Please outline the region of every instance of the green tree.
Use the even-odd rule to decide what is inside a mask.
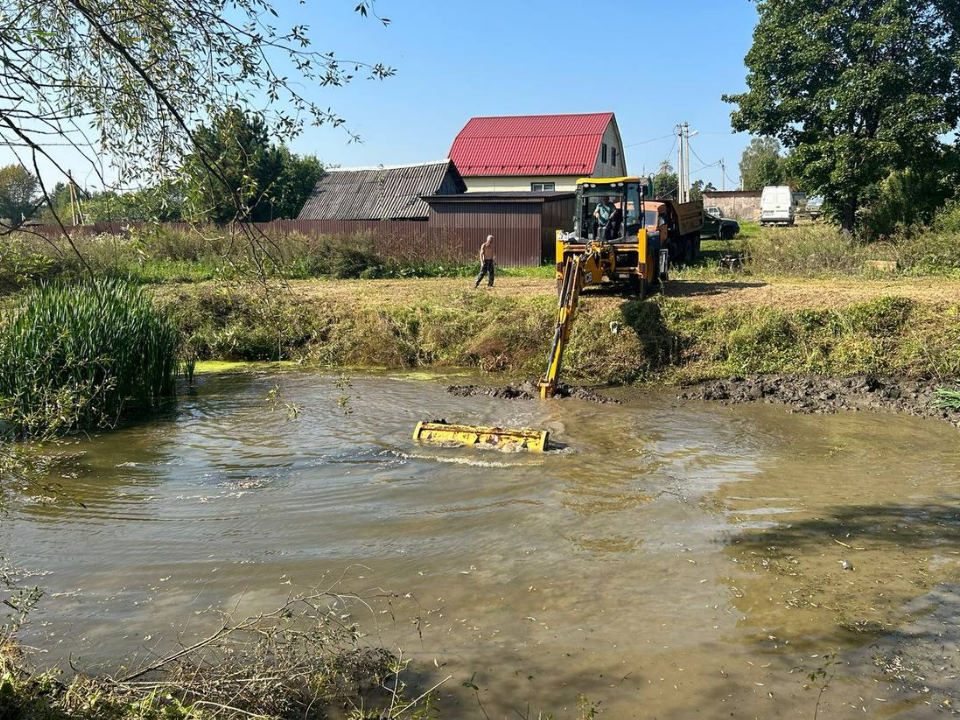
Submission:
[[[960,174],[960,154],[953,152],[945,152],[938,162],[894,171],[875,186],[864,200],[865,206],[861,215],[861,231],[870,239],[891,235],[897,232],[927,226],[933,222],[938,212],[957,191]]]
[[[774,137],[755,137],[744,150],[739,165],[743,190],[759,190],[769,185],[785,185],[786,177],[784,166],[784,159],[781,155],[781,143]]]
[[[941,151],[939,138],[955,128],[960,117],[960,85],[957,81],[960,46],[960,4],[953,0],[756,0],[759,19],[746,60],[748,91],[723,97],[739,107],[731,114],[734,129],[777,138],[791,151],[787,167],[802,183],[807,192],[823,195],[829,207],[838,208],[844,230],[853,231],[863,197],[892,171],[922,164]]]
[[[659,198],[676,198],[679,188],[679,178],[673,167],[669,162],[665,160],[660,165],[658,172],[653,179],[653,185],[655,196]]]
[[[233,0],[226,4],[217,0],[8,0],[4,3],[0,50],[4,65],[0,80],[0,145],[15,146],[29,169],[36,170],[42,162],[54,168],[65,181],[67,173],[52,148],[71,144],[96,172],[104,157],[110,162],[119,186],[152,185],[160,178],[176,178],[187,154],[205,166],[211,178],[227,179],[199,141],[199,127],[211,117],[236,104],[260,111],[274,138],[285,141],[299,134],[307,123],[339,128],[354,137],[344,119],[330,109],[328,98],[315,96],[315,89],[342,86],[357,77],[385,79],[395,72],[384,64],[339,60],[337,55],[316,48],[301,13],[289,12],[290,24],[284,25],[285,4],[268,0]],[[354,0],[350,5],[361,15],[389,21],[376,15],[375,0]],[[41,182],[41,193],[53,213],[56,206]],[[249,198],[234,198],[242,214]],[[321,23],[325,10],[314,13]]]
[[[187,189],[187,202],[190,214],[193,219],[223,223],[235,218],[256,221],[266,219],[269,214],[268,204],[262,201],[271,184],[281,171],[282,163],[280,155],[271,144],[267,125],[261,117],[233,107],[213,118],[209,126],[201,126],[196,133],[197,150],[187,157],[184,167]]]
[[[698,201],[702,200],[704,192],[716,191],[716,187],[710,182],[704,184],[703,180],[697,180],[692,183],[690,190],[690,196],[691,200]]]
[[[281,146],[281,171],[270,193],[271,219],[292,219],[297,217],[324,172],[324,166],[318,158],[312,155],[301,156],[290,152],[285,146]]]
[[[214,117],[209,127],[201,126],[197,133],[197,141],[201,150],[188,156],[184,167],[189,213],[193,219],[224,223],[234,219],[258,222],[296,217],[323,171],[322,164],[314,157],[300,157],[290,152],[285,146],[272,144],[266,123],[258,115],[244,112],[241,108],[232,108]],[[216,171],[209,169],[211,159]]]
[[[84,219],[89,222],[113,221],[118,222],[174,222],[183,220],[184,198],[179,184],[169,181],[165,181],[153,186],[125,193],[119,193],[108,191],[92,194],[83,204]]]
[[[0,219],[10,222],[12,226],[16,226],[35,213],[39,205],[37,198],[39,187],[39,182],[36,176],[20,165],[12,164],[0,168]]]

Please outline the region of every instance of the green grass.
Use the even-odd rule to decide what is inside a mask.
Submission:
[[[581,381],[624,383],[643,382],[681,383],[739,374],[776,372],[839,375],[871,374],[945,378],[960,377],[960,302],[946,308],[889,296],[841,308],[716,307],[658,295],[645,301],[583,302],[565,358],[564,377]],[[200,359],[259,360],[297,360],[326,367],[415,368],[465,367],[523,377],[537,377],[543,370],[554,321],[555,303],[552,296],[518,297],[466,291],[434,299],[423,298],[363,305],[328,297],[294,300],[281,293],[267,300],[259,293],[224,287],[183,287],[177,294],[164,296]],[[610,332],[614,322],[621,331]]]
[[[110,426],[127,413],[154,409],[173,394],[180,333],[165,311],[157,308],[149,297],[136,287],[118,280],[99,280],[76,283],[56,283],[31,289],[20,300],[10,319],[0,330],[0,397],[2,416],[21,436]]]
[[[241,280],[256,276],[292,279],[333,278],[382,278],[471,277],[477,273],[476,262],[459,257],[438,257],[409,249],[413,246],[398,239],[395,252],[376,252],[370,235],[308,237],[294,233],[257,240],[242,236],[228,237],[222,229],[208,228],[188,232],[158,227],[135,231],[125,236],[104,235],[74,239],[95,276],[123,278],[138,284],[164,284],[213,280]],[[792,228],[762,228],[755,222],[742,222],[739,236],[731,241],[707,240],[702,243],[703,258],[695,267],[675,267],[675,276],[688,279],[718,278],[718,263],[722,255],[735,254],[743,257],[742,273],[767,277],[810,277],[869,276],[877,274],[866,265],[869,260],[896,260],[900,274],[960,277],[960,235],[952,225],[942,224],[929,229],[905,231],[883,242],[863,243],[843,235],[837,227],[825,222],[800,225]],[[48,242],[26,234],[7,239],[0,247],[0,291],[19,288],[45,280],[82,277],[85,269],[64,241]],[[527,268],[497,268],[501,277],[551,279],[554,267],[549,265]]]

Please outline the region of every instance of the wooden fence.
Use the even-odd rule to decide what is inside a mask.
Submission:
[[[263,223],[248,223],[241,226],[213,228],[178,222],[156,224],[150,223],[101,222],[66,228],[71,235],[79,238],[105,234],[122,235],[138,229],[160,228],[189,233],[242,232],[261,234],[266,238],[297,234],[312,238],[335,235],[340,236],[365,235],[373,240],[375,250],[385,257],[413,259],[440,262],[473,262],[480,244],[484,238],[484,232],[479,229],[439,227],[426,220],[344,221],[310,220],[277,220]],[[497,246],[498,263],[506,267],[521,267],[539,264],[541,251],[541,237],[539,229],[530,231]],[[61,229],[55,225],[34,225],[24,230],[52,239],[63,236]]]

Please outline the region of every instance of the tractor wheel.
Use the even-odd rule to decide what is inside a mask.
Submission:
[[[688,264],[693,265],[697,263],[699,259],[700,253],[701,239],[699,234],[698,234],[691,238],[690,247],[689,260]]]

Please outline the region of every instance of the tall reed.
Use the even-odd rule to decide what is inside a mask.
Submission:
[[[124,413],[152,410],[174,394],[180,332],[166,311],[159,309],[139,288],[113,278],[72,283],[54,283],[36,287],[26,293],[9,321],[0,330],[0,415],[19,436],[113,426]]]

